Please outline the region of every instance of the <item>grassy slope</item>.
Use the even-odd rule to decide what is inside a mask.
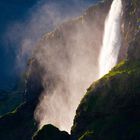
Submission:
[[[96,138],[94,139],[105,140],[136,140],[140,139],[139,133],[140,133],[140,96],[140,61],[134,61],[132,62],[128,61],[124,61],[119,64],[106,75],[101,79],[93,84],[88,90],[79,107],[78,107],[76,115],[72,129],[72,135],[77,139],[83,135],[85,135],[88,131],[93,133],[91,139]]]

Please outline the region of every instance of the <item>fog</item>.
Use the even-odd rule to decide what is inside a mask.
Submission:
[[[40,129],[44,124],[52,124],[56,126],[61,130],[66,130],[64,131],[70,132],[70,131],[77,108],[82,98],[85,94],[87,89],[92,83],[93,81],[97,80],[99,75],[98,71],[98,60],[99,52],[101,44],[102,34],[103,31],[100,26],[98,22],[91,22],[87,24],[83,16],[79,18],[66,22],[60,26],[53,32],[44,36],[41,41],[39,45],[35,51],[34,56],[42,67],[45,69],[45,73],[41,75],[43,76],[42,81],[44,89],[45,89],[42,94],[40,98],[40,102],[37,107],[35,113],[35,118],[39,124]]]

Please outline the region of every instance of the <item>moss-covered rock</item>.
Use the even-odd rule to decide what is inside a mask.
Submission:
[[[72,128],[72,135],[74,139],[78,139],[80,137],[87,131],[94,131],[93,135],[95,139],[102,140],[136,140],[140,139],[140,134],[139,136],[140,130],[140,94],[140,62],[138,61],[123,61],[114,68],[110,73],[106,75],[101,79],[93,84],[88,90],[85,96],[81,102],[80,105],[77,110],[75,119],[74,120],[74,124]]]
[[[57,128],[54,126],[50,124],[49,125],[45,125],[42,129],[37,132],[33,138],[33,140],[70,140],[70,136],[67,132],[63,131],[61,131]]]

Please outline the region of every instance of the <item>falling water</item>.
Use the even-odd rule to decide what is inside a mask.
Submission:
[[[121,0],[114,0],[111,6],[111,8],[105,22],[105,27],[103,41],[102,47],[99,60],[99,66],[100,68],[99,77],[101,77],[105,74],[109,72],[109,70],[116,65],[120,48],[121,46],[121,29],[120,31],[121,22],[122,4]]]

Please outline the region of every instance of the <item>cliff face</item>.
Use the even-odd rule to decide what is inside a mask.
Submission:
[[[67,133],[59,131],[58,129],[50,125],[42,128],[34,137],[35,140],[44,139],[56,139],[60,138],[60,140],[64,139],[85,140],[91,140],[95,139],[102,140],[136,140],[140,139],[139,135],[140,131],[140,87],[140,64],[139,60],[140,58],[139,54],[140,50],[139,40],[140,34],[139,35],[140,27],[140,9],[139,11],[140,4],[139,0],[123,0],[123,8],[122,31],[122,48],[120,51],[119,61],[123,60],[127,54],[126,60],[117,65],[110,73],[106,75],[97,82],[93,83],[82,100],[76,112],[76,114],[71,132],[71,138]],[[59,53],[59,55],[56,55],[55,61],[60,63],[59,60],[66,61],[63,66],[69,68],[68,64],[72,63],[70,56],[73,52],[72,49],[75,49],[77,45],[81,45],[78,51],[78,54],[84,50],[86,53],[84,46],[90,48],[87,53],[91,55],[89,62],[92,62],[91,68],[92,70],[94,64],[95,73],[98,73],[98,67],[97,60],[101,44],[102,36],[103,36],[104,22],[110,7],[112,0],[104,0],[106,1],[88,9],[82,17],[65,23],[60,26],[54,31],[44,36],[34,52],[34,55],[29,64],[29,69],[27,73],[25,97],[25,103],[19,107],[16,111],[8,114],[0,118],[0,139],[5,140],[14,140],[18,139],[25,140],[31,140],[31,138],[37,129],[36,123],[34,119],[34,112],[38,102],[38,98],[44,89],[42,85],[43,75],[47,73],[48,75],[48,84],[56,84],[53,78],[53,73],[48,68],[47,72],[43,65],[46,64],[43,60],[47,61],[53,57],[51,55]],[[45,49],[45,45],[49,51],[48,57],[41,57]],[[75,38],[80,35],[80,44]]]
[[[125,1],[124,6],[124,13],[125,11],[124,18],[124,28],[125,26],[124,31],[124,36],[125,40],[124,41],[126,45],[127,43],[128,47],[128,54],[127,58],[130,60],[136,60],[140,59],[139,53],[140,51],[139,47],[140,45],[140,40],[139,42],[140,36],[140,10],[139,5],[140,7],[140,1],[136,0],[131,0],[133,1]]]
[[[76,112],[76,115],[74,120],[74,124],[71,132],[74,139],[84,140],[87,139],[91,139],[106,140],[110,139],[117,140],[136,140],[140,139],[139,132],[140,134],[140,101],[139,103],[140,97],[140,75],[139,71],[140,67],[139,59],[140,59],[139,55],[140,47],[139,41],[140,31],[140,23],[139,25],[140,12],[139,8],[140,4],[139,0],[123,0],[123,16],[122,27],[123,39],[122,41],[124,50],[128,48],[127,56],[125,61],[123,61],[114,68],[106,75],[98,81],[94,83],[88,90],[85,96],[82,100]]]
[[[61,131],[57,128],[54,126],[50,124],[49,125],[45,125],[42,129],[37,132],[39,133],[37,133],[33,136],[33,140],[70,140],[70,136],[67,132],[63,131]]]

